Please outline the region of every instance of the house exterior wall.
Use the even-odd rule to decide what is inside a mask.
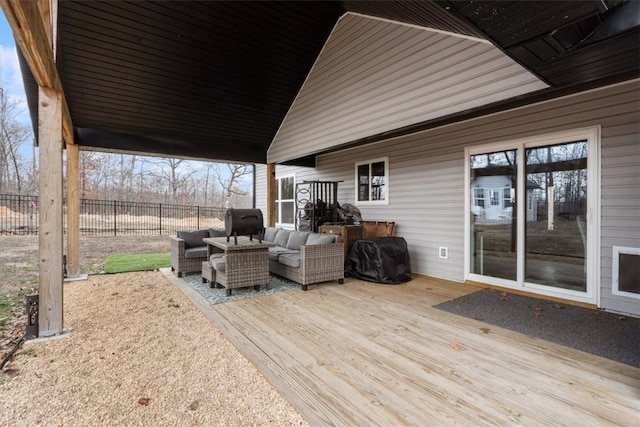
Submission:
[[[629,99],[628,104],[618,106],[611,111],[607,111],[608,117],[606,121],[609,125],[602,128],[601,178],[601,306],[610,310],[640,316],[640,299],[633,299],[612,294],[612,246],[640,248],[640,97],[636,86],[635,91],[629,90],[627,95]]]
[[[358,206],[365,220],[387,220],[396,222],[396,234],[406,239],[409,247],[413,273],[457,281],[464,281],[465,179],[464,147],[494,143],[573,129],[601,125],[601,232],[600,259],[601,267],[600,288],[602,308],[640,316],[640,301],[611,293],[612,246],[640,247],[640,101],[640,80],[631,82],[518,109],[318,157],[316,169],[276,167],[277,172],[295,172],[297,179],[343,180],[338,187],[338,202],[355,204],[354,163],[385,156],[389,157],[389,205]],[[257,208],[266,209],[265,192],[257,189]],[[449,249],[449,259],[440,259],[438,248],[443,246]],[[257,167],[257,183],[265,179],[265,167]]]
[[[546,84],[487,41],[402,24],[347,12],[340,18],[283,122],[268,152],[268,162],[281,162],[300,157],[361,138],[546,88]]]

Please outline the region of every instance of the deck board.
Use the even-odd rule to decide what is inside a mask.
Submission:
[[[469,286],[419,277],[406,284],[388,286],[347,279],[344,285],[333,283],[311,286],[308,292],[296,290],[206,307],[208,317],[300,412],[312,425],[476,425],[480,424],[567,425],[638,425],[637,415],[640,404],[640,369],[432,308],[437,304],[478,289]]]

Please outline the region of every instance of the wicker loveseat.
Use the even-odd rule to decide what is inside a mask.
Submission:
[[[280,228],[266,227],[264,233],[264,240],[276,244],[269,249],[269,271],[273,274],[279,275],[302,285],[302,290],[306,291],[309,285],[338,279],[338,283],[344,283],[344,247],[342,242],[336,242],[336,237],[332,235],[307,232],[285,230]]]
[[[182,277],[182,273],[201,271],[203,261],[207,261],[207,246],[203,241],[204,238],[226,236],[225,230],[212,228],[206,229],[190,231],[178,231],[176,236],[170,236],[171,262],[171,268],[178,277]]]

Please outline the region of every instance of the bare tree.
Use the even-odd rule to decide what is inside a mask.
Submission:
[[[225,198],[225,206],[228,207],[234,205],[234,196],[243,196],[248,194],[246,187],[242,185],[242,178],[251,174],[252,170],[248,164],[216,164],[214,169],[218,182],[223,190],[223,195]]]
[[[5,192],[11,190],[22,193],[22,182],[20,166],[20,160],[18,151],[20,146],[29,139],[30,133],[28,128],[19,124],[17,117],[21,112],[19,103],[11,100],[5,88],[0,87],[0,192]]]
[[[188,161],[182,159],[168,158],[160,158],[153,162],[155,166],[149,173],[163,183],[168,184],[170,191],[170,201],[175,204],[178,200],[178,194],[180,189],[188,190],[188,183],[196,170],[188,168]]]
[[[119,182],[117,186],[120,190],[121,194],[122,195],[128,198],[135,197],[134,190],[133,192],[135,170],[137,159],[137,155],[130,155],[120,154]]]
[[[204,186],[204,205],[207,206],[210,201],[209,196],[210,192],[209,188],[212,170],[214,168],[214,164],[212,163],[208,163],[206,169],[206,174]]]
[[[94,152],[83,151],[80,160],[81,186],[81,197],[86,198],[115,199],[121,200],[130,197],[126,192],[127,185],[132,185],[125,180],[126,172],[123,172],[123,164],[121,156],[110,153]]]
[[[223,206],[227,197],[233,197],[233,203],[242,206],[251,206],[250,192],[253,182],[242,178],[251,174],[252,170],[248,165],[232,165],[207,162],[202,164],[198,162],[179,159],[146,157],[144,156],[82,151],[80,160],[81,186],[82,198],[91,198],[191,204],[206,206]]]

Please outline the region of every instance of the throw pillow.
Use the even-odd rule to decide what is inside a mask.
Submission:
[[[209,236],[207,237],[226,237],[226,233],[225,229],[209,228],[208,233],[209,231]]]
[[[335,235],[315,233],[309,235],[307,240],[306,245],[316,245],[327,244],[336,242],[336,237]]]
[[[286,247],[290,232],[289,230],[281,229],[277,233],[276,237],[273,242],[276,246]]]
[[[306,244],[307,239],[312,232],[291,231],[285,248],[296,250],[300,250],[301,246]]]
[[[281,228],[270,227],[266,227],[264,231],[264,240],[265,240],[269,242],[274,242],[277,234],[280,229],[281,231]]]

